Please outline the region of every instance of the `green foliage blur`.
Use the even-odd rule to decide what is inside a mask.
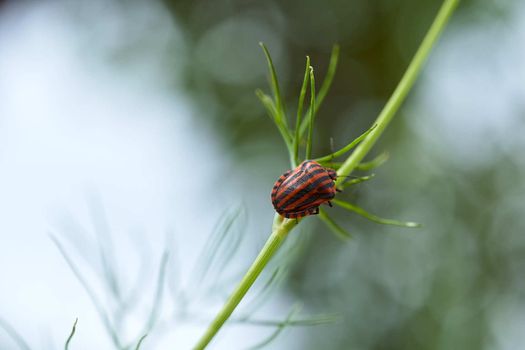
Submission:
[[[522,272],[525,266],[524,163],[517,143],[506,142],[523,136],[510,131],[502,135],[488,135],[477,143],[493,145],[487,153],[482,146],[471,158],[445,141],[446,129],[431,130],[432,138],[421,124],[440,113],[446,114],[450,101],[438,99],[424,105],[420,100],[437,99],[444,95],[425,97],[425,86],[444,77],[432,75],[438,71],[429,68],[390,127],[374,150],[376,155],[383,151],[389,151],[390,160],[376,171],[376,178],[345,193],[346,198],[381,216],[423,222],[424,228],[416,230],[379,226],[337,209],[329,209],[356,237],[351,243],[342,243],[331,235],[321,223],[316,224],[307,250],[297,260],[286,290],[312,312],[343,312],[343,322],[302,331],[296,339],[297,349],[519,349],[513,340],[523,328],[524,290]],[[330,153],[332,138],[336,150],[368,128],[395,87],[441,3],[435,0],[315,1],[166,1],[175,18],[187,33],[191,62],[184,73],[184,85],[207,120],[229,146],[240,171],[258,175],[252,179],[269,188],[275,177],[287,169],[287,153],[280,137],[253,92],[257,87],[269,91],[265,61],[257,42],[265,41],[275,61],[290,115],[294,115],[306,55],[310,55],[317,76],[324,76],[332,45],[337,42],[341,47],[340,61],[332,88],[319,114],[315,128],[314,156]],[[452,40],[465,27],[483,28],[505,22],[516,3],[514,1],[464,1],[442,41]],[[472,100],[479,110],[491,97],[491,91]],[[427,64],[431,67],[439,64],[441,44]],[[459,130],[459,122],[455,134],[460,138],[469,134],[469,127]],[[523,122],[523,106],[517,102],[516,112]],[[455,112],[458,117],[476,121],[475,117]],[[488,59],[486,69],[490,71],[495,63]],[[469,91],[455,91],[460,98]],[[462,70],[454,72],[461,79]],[[454,57],[462,59],[460,50]]]

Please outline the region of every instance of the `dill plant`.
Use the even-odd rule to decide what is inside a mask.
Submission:
[[[460,0],[445,0],[407,69],[390,98],[369,130],[340,150],[324,157],[315,159],[323,164],[337,168],[336,187],[341,188],[345,186],[344,180],[355,170],[359,168],[366,170],[374,168],[386,160],[387,155],[383,154],[370,162],[362,163],[365,157],[385,130],[404,101],[412,87],[433,47],[458,4]],[[318,110],[328,91],[335,73],[339,50],[336,45],[333,50],[327,75],[318,93],[316,95],[314,71],[310,64],[310,60],[307,56],[303,82],[299,96],[296,120],[293,129],[289,126],[289,120],[286,115],[275,69],[270,54],[265,46],[261,44],[267,59],[271,80],[272,98],[258,89],[256,93],[282,136],[289,155],[291,167],[294,168],[299,162],[299,149],[302,141],[306,142],[304,159],[310,159],[311,155],[313,125]],[[270,236],[250,267],[196,345],[195,350],[205,349],[225,323],[292,230],[296,227],[301,219],[284,219],[276,213]],[[363,216],[378,223],[412,227],[417,227],[418,223],[383,219],[368,212],[352,204],[337,199],[332,202],[343,208]],[[325,213],[322,209],[319,216],[335,234],[344,238],[350,238],[349,234]],[[303,106],[309,85],[310,89],[310,101],[308,111],[303,115]],[[342,163],[332,162],[333,159],[343,155],[355,147],[355,149]],[[347,181],[346,186],[368,180],[373,176],[367,176]]]
[[[445,0],[435,19],[394,92],[371,127],[360,136],[341,149],[325,156],[313,159],[325,166],[337,169],[338,178],[335,185],[341,189],[372,179],[374,174],[348,179],[353,170],[370,170],[384,163],[389,158],[386,152],[367,162],[362,161],[386,128],[405,99],[420,72],[424,62],[458,4],[460,0]],[[295,168],[303,159],[311,159],[313,126],[318,112],[329,90],[334,77],[338,61],[339,47],[335,46],[332,52],[327,74],[317,92],[314,71],[307,56],[302,84],[298,99],[297,112],[293,126],[286,114],[275,69],[269,51],[261,44],[268,63],[272,97],[257,89],[256,93],[282,137],[289,156],[291,168]],[[163,252],[158,265],[157,281],[148,315],[144,321],[142,332],[131,340],[124,340],[102,300],[90,285],[66,248],[56,235],[51,234],[51,238],[73,273],[87,293],[115,348],[125,350],[140,349],[148,333],[161,321],[159,316],[163,298],[163,291],[170,254],[167,249]],[[290,233],[302,219],[284,219],[276,213],[269,237],[259,254],[193,349],[200,350],[206,348],[232,314],[260,274],[268,269],[269,263]],[[239,212],[225,214],[216,235],[205,250],[211,254],[203,254],[196,269],[195,276],[199,275],[201,280],[193,281],[197,286],[215,262],[218,249],[226,257],[222,263],[232,257],[240,243],[240,231],[231,235],[231,228]],[[108,228],[103,219],[97,234],[102,265],[101,279],[112,296],[117,302],[122,317],[129,312],[129,300],[124,300],[115,269],[111,262],[112,246]],[[282,322],[248,319],[242,316],[229,322],[247,322],[257,325],[276,327],[272,336],[252,348],[262,348],[278,336],[286,326],[308,326],[332,322],[337,318],[331,314],[302,319],[295,318],[302,308],[295,304]],[[417,223],[380,218],[355,205],[339,199],[332,199],[333,204],[380,224],[396,225],[406,227],[418,227]],[[286,270],[283,266],[293,257],[297,246],[282,252],[287,256],[276,262],[280,265],[273,271],[261,293],[267,293],[275,282],[284,278]],[[0,326],[21,349],[32,349],[23,337],[8,322],[0,317]],[[318,216],[334,234],[343,239],[350,239],[350,234],[321,209]],[[65,341],[64,350],[69,349],[77,328],[77,319]],[[352,150],[356,149],[340,163],[336,160]],[[178,291],[180,297],[185,300],[183,293]],[[109,244],[108,252],[103,248]],[[304,158],[299,154],[304,150]],[[136,300],[137,296],[133,295],[132,299]],[[309,107],[305,110],[306,101]]]

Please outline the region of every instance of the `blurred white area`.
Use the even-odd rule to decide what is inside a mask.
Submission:
[[[0,14],[0,313],[34,348],[60,348],[77,316],[79,320],[74,348],[95,349],[114,349],[91,302],[49,237],[50,231],[61,240],[95,291],[102,294],[101,278],[83,260],[97,255],[95,232],[98,225],[90,213],[94,210],[107,218],[115,248],[111,258],[117,267],[122,289],[134,284],[138,271],[145,269],[149,277],[143,281],[148,302],[154,296],[156,275],[167,232],[175,232],[179,260],[184,262],[181,271],[191,267],[201,247],[223,209],[221,205],[226,188],[217,189],[213,199],[202,206],[207,192],[206,179],[229,166],[212,132],[192,119],[193,107],[183,95],[172,87],[184,64],[185,46],[181,34],[168,13],[159,3],[138,1],[121,6],[106,1],[80,2],[12,2]],[[170,348],[190,348],[204,328],[199,324],[170,334],[168,343]],[[136,317],[123,326],[123,339],[134,339],[141,331],[148,305],[140,305]],[[0,329],[0,349],[15,348],[14,342]],[[161,341],[152,334],[143,346],[147,349]],[[75,237],[79,227],[87,235]],[[152,259],[144,264],[141,254]]]
[[[221,294],[207,300],[205,296],[187,295],[191,302],[189,322],[173,318],[180,302],[172,290],[190,283],[190,275],[203,248],[223,211],[242,200],[242,185],[258,200],[260,189],[236,171],[211,129],[194,117],[200,110],[177,88],[186,60],[184,36],[166,9],[156,1],[113,2],[107,1],[77,2],[61,1],[14,2],[3,8],[0,19],[0,318],[12,325],[28,343],[36,348],[61,348],[75,319],[79,318],[73,349],[115,349],[92,302],[51,240],[50,234],[57,237],[112,317],[115,312],[113,297],[108,292],[100,259],[100,244],[118,278],[117,285],[124,298],[134,294],[136,285],[142,288],[129,313],[118,327],[124,345],[136,341],[143,331],[155,294],[159,267],[163,250],[170,252],[161,318],[175,322],[160,323],[143,344],[142,349],[190,349],[202,334],[210,318],[221,305],[234,282]],[[252,249],[245,250],[222,271],[229,277],[238,276],[255,256],[254,241],[258,248],[266,229],[251,216],[244,230],[257,235],[245,235]],[[215,349],[236,349],[243,337],[250,337],[246,344],[256,343],[273,329],[241,326],[225,328],[214,342]],[[279,316],[285,315],[291,302],[282,303],[277,298],[267,311]],[[0,326],[0,349],[15,348],[15,344]],[[261,210],[272,212],[268,202]],[[269,215],[264,227],[271,227]]]
[[[502,151],[523,164],[524,158],[515,157],[516,150],[525,148],[525,137],[515,137],[525,132],[525,48],[525,7],[523,2],[515,1],[505,18],[497,20],[483,21],[483,17],[477,21],[451,26],[446,36],[430,59],[427,71],[422,81],[420,93],[421,100],[411,120],[417,127],[417,132],[442,155],[450,158],[459,166],[467,163],[476,166],[483,166],[499,156]]]

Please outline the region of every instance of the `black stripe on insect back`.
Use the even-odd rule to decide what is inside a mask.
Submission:
[[[275,196],[279,188],[285,179],[289,176],[292,171],[290,170],[281,175],[274,185],[271,193],[272,203],[276,202],[275,201]]]
[[[293,171],[289,170],[287,171],[279,177],[275,184],[274,188],[276,188],[281,185],[289,175]]]
[[[295,182],[296,179],[304,174],[302,171],[299,171],[294,173],[283,181],[280,186],[282,186],[287,187],[290,183]]]
[[[332,194],[328,193],[316,193],[305,198],[304,201],[300,202],[294,204],[294,210],[303,211],[301,210],[306,210],[310,207],[312,203],[320,199],[324,201],[328,201],[334,197]]]
[[[325,199],[332,199],[335,195],[334,193],[330,191],[325,191],[328,189],[334,187],[334,183],[332,179],[330,177],[330,181],[323,185],[319,186],[315,189],[315,193],[312,193],[307,196],[306,197],[304,201],[295,204],[294,206],[298,208],[305,205],[315,201],[315,200],[320,198]],[[327,180],[329,179],[324,179]],[[311,200],[309,199],[312,198]]]
[[[335,186],[333,182],[334,181],[331,177],[332,182],[319,187],[316,189],[320,192],[324,192],[326,190],[331,188]]]
[[[294,170],[294,173],[283,181],[281,185],[285,187],[288,187],[290,183],[293,183],[299,177],[300,177],[311,174],[309,173],[311,172],[307,172],[306,167],[307,163],[303,163],[300,167],[300,170]]]
[[[284,177],[280,177],[282,178],[279,178],[273,187],[273,192],[274,192],[281,186],[282,182],[283,180],[284,182]]]
[[[279,207],[283,207],[285,208],[291,205],[295,202],[308,195],[308,193],[312,191],[320,184],[327,181],[328,180],[332,182],[334,181],[327,175],[323,175],[318,178],[314,181],[309,183],[303,188],[296,193],[284,203],[279,205]]]
[[[309,181],[314,176],[326,170],[323,169],[318,169],[309,173],[303,172],[299,172],[293,175],[280,185],[285,188],[282,194],[276,198],[276,203],[281,201],[288,196],[293,192],[305,182]],[[290,179],[292,181],[287,181]]]
[[[303,197],[303,200],[299,200],[292,205],[297,210],[307,209],[310,204],[320,199],[329,200],[333,198],[335,194],[325,191],[320,190],[322,189],[326,189],[334,186],[332,179],[330,177],[330,181],[323,185],[316,188],[313,193],[309,193]]]

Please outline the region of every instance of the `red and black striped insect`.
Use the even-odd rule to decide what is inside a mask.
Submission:
[[[328,203],[331,206],[330,200],[334,197],[337,191],[335,184],[337,177],[336,171],[332,169],[324,167],[315,161],[310,160],[306,160],[296,168],[288,171],[279,177],[274,186],[271,195],[272,203],[276,211],[282,216],[289,218],[299,218],[310,215],[315,215],[319,213],[319,206],[324,203]]]

